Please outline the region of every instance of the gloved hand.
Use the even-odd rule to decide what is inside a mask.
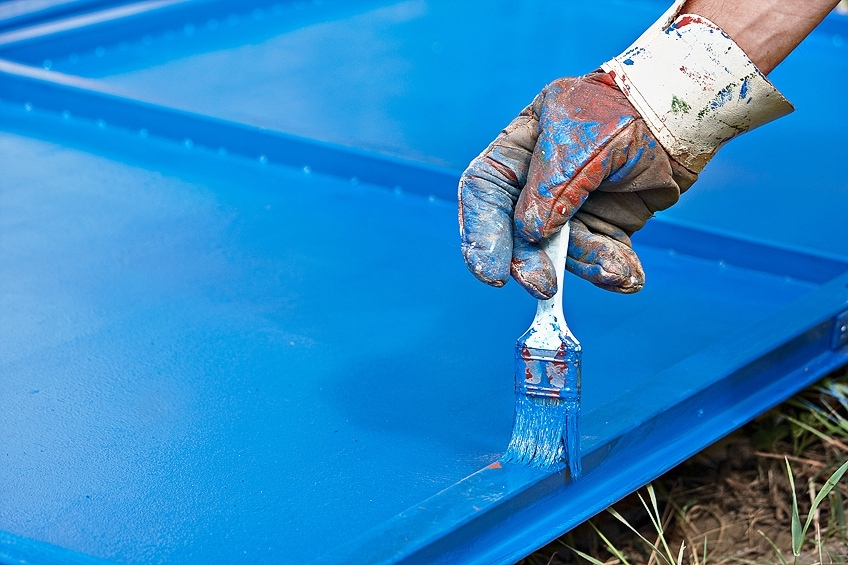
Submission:
[[[596,72],[583,77],[560,79],[547,86],[535,99],[462,174],[459,192],[459,213],[463,255],[470,270],[479,280],[497,287],[506,283],[510,274],[535,298],[552,297],[557,284],[551,261],[535,243],[557,231],[570,218],[571,224],[567,270],[603,288],[629,294],[642,288],[645,278],[639,259],[632,249],[629,236],[644,225],[654,212],[670,207],[698,177],[670,158],[608,73]]]
[[[680,0],[621,55],[605,63],[601,70],[582,77],[560,79],[548,85],[464,172],[459,183],[459,218],[462,250],[467,266],[478,279],[493,286],[503,286],[511,275],[535,298],[548,298],[556,292],[557,284],[552,262],[536,244],[571,220],[567,269],[603,289],[633,294],[643,287],[646,277],[629,239],[656,212],[674,205],[712,156],[729,139],[792,111],[792,107],[725,32],[702,16],[678,13],[684,3]]]

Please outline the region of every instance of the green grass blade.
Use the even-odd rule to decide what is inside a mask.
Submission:
[[[788,564],[784,557],[782,553],[773,541],[762,531],[758,529],[758,532],[767,542],[772,548],[777,556],[779,560],[781,565],[788,565]]]
[[[802,533],[802,537],[805,535],[811,523],[817,508],[823,499],[828,495],[848,469],[848,461],[846,461],[830,477],[815,498],[813,502]],[[795,526],[793,517],[793,527]],[[793,533],[793,543],[794,541],[794,531]]]
[[[605,563],[571,546],[566,545],[566,547],[584,559],[590,562],[594,565],[606,565]]]
[[[658,508],[658,506],[656,494],[652,484],[648,484],[647,488],[651,501],[656,519],[658,533],[663,546],[669,559],[668,559],[670,563],[674,563],[674,555],[669,546],[665,537],[662,522],[662,517]]]
[[[658,518],[652,513],[651,509],[646,502],[640,493],[636,492],[639,498],[648,515],[655,530],[661,535],[663,534],[662,526]]]
[[[656,494],[652,484],[648,484],[646,488],[650,498],[652,505],[654,513],[658,520],[658,522],[660,518],[660,514],[658,508],[658,504]]]
[[[681,542],[676,563],[678,564],[676,565],[682,565],[685,543]]]
[[[618,512],[612,508],[608,508],[607,511],[634,533],[658,555],[662,558],[662,560],[667,562],[667,560],[660,549],[646,538],[637,530],[622,516]],[[667,565],[674,565],[670,563]]]
[[[600,538],[603,542],[607,550],[615,556],[624,565],[630,565],[628,561],[624,556],[599,529],[595,525],[593,522],[589,521],[588,524],[595,532]]]
[[[836,521],[837,530],[845,542],[846,517],[843,498],[839,489],[834,489],[830,495],[832,499],[831,504],[831,511]]]
[[[796,489],[795,488],[794,477],[787,457],[785,461],[792,497],[791,535],[792,541],[792,547],[793,555],[797,558],[800,554],[800,550],[803,543],[803,535],[801,528]]]
[[[788,421],[797,426],[821,439],[827,443],[833,443],[834,439],[826,435],[826,434],[807,424],[790,416],[785,416]]]
[[[669,547],[665,538],[663,529],[661,516],[659,512],[656,496],[653,487],[649,484],[647,487],[653,510],[649,507],[640,493],[637,493],[642,503],[645,508],[663,546],[666,553],[656,550],[659,556],[670,565],[674,565],[675,561],[674,556]]]

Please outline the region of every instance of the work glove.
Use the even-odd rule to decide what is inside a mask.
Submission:
[[[548,298],[556,292],[557,284],[552,262],[537,244],[570,221],[570,237],[566,269],[606,290],[633,294],[645,285],[645,274],[629,238],[657,212],[674,205],[721,145],[733,137],[790,112],[792,108],[735,43],[714,24],[698,16],[679,14],[679,2],[627,50],[597,71],[581,77],[559,79],[548,85],[467,168],[459,182],[459,220],[462,250],[467,266],[478,279],[493,286],[504,286],[510,275],[535,298]]]

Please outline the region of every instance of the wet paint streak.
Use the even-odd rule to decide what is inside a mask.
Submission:
[[[675,22],[670,25],[664,30],[667,35],[674,31],[679,36],[681,35],[679,30],[691,24],[704,24],[709,26],[714,29],[714,25],[707,20],[695,15],[684,15]]]
[[[581,472],[579,449],[580,436],[578,427],[580,408],[582,353],[581,346],[564,333],[559,333],[561,343],[557,350],[544,350],[528,347],[526,341],[530,334],[529,330],[516,342],[516,414],[512,437],[502,460],[547,469],[567,463],[572,479],[579,476]]]
[[[541,124],[539,143],[542,157],[546,162],[564,153],[573,156],[562,168],[562,173],[571,177],[579,166],[594,152],[602,133],[602,125],[597,122],[585,122],[564,117],[558,120],[544,120]],[[542,196],[551,196],[550,192],[542,192]]]
[[[746,76],[745,80],[744,78],[740,87],[739,98],[741,100],[745,99],[747,96],[749,85],[749,80]]]
[[[613,165],[609,160],[605,149],[615,136],[635,120],[630,104],[610,103],[618,100],[609,96],[610,92],[622,97],[612,78],[605,74],[594,77],[592,81],[584,79],[567,79],[555,82],[547,87],[539,124],[539,138],[528,178],[528,185],[531,189],[533,204],[523,207],[520,214],[516,214],[516,230],[532,241],[538,241],[545,237],[582,205],[590,191],[602,183]],[[557,223],[550,225],[551,217]]]
[[[649,147],[647,147],[647,143],[637,145],[636,150],[632,156],[628,154],[627,160],[618,168],[609,174],[606,180],[610,182],[622,182],[631,175],[633,171]]]
[[[720,90],[712,101],[697,114],[697,118],[700,120],[704,118],[707,114],[716,110],[722,107],[727,103],[732,101],[734,89],[737,85],[735,82],[729,84]]]

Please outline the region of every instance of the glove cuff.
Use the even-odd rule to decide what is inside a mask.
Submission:
[[[699,173],[720,147],[731,138],[790,113],[794,108],[757,68],[740,47],[714,23],[698,15],[679,14],[683,1],[678,1],[666,14],[623,53],[602,65],[644,119],[650,129],[672,158],[693,172]]]

